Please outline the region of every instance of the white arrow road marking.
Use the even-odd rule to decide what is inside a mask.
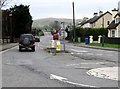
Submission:
[[[63,78],[63,77],[52,74],[50,74],[50,79],[53,79],[54,81],[54,79],[62,81],[65,80],[67,80],[67,78]]]
[[[61,81],[62,82],[74,85],[85,87],[94,87],[95,88],[97,86],[92,86],[83,84],[75,83],[70,81],[66,78],[52,74],[50,74],[50,79],[55,80]]]

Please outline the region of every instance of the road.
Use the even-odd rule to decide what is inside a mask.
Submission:
[[[68,53],[59,53],[55,56],[54,56],[50,53],[46,52],[44,49],[47,47],[49,47],[49,43],[52,38],[50,34],[46,33],[46,36],[41,37],[41,41],[40,43],[36,43],[36,50],[35,52],[27,51],[19,52],[18,50],[18,46],[15,47],[9,50],[5,51],[2,52],[2,86],[5,87],[92,87],[92,89],[94,88],[105,87],[118,87],[118,82],[117,80],[102,78],[97,77],[89,75],[87,73],[89,70],[97,68],[111,67],[115,67],[118,66],[118,52],[112,51],[101,50],[86,48],[74,46],[72,44],[68,43],[66,43],[66,49],[70,52]]]

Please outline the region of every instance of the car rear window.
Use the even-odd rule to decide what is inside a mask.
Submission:
[[[27,38],[31,40],[33,39],[32,35],[23,35],[19,38],[22,39],[23,39]]]

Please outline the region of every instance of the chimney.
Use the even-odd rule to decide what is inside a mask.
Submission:
[[[118,12],[120,12],[120,0],[118,3]]]
[[[103,14],[103,11],[99,11],[99,16]]]
[[[83,20],[88,20],[89,18],[88,17],[84,17]]]
[[[94,16],[98,16],[98,13],[94,13]]]
[[[114,20],[115,15],[119,12],[118,11],[115,7],[112,11],[112,19]]]

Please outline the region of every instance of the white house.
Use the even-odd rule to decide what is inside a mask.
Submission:
[[[120,37],[120,12],[119,12],[115,15],[114,19],[108,27],[108,37]]]

